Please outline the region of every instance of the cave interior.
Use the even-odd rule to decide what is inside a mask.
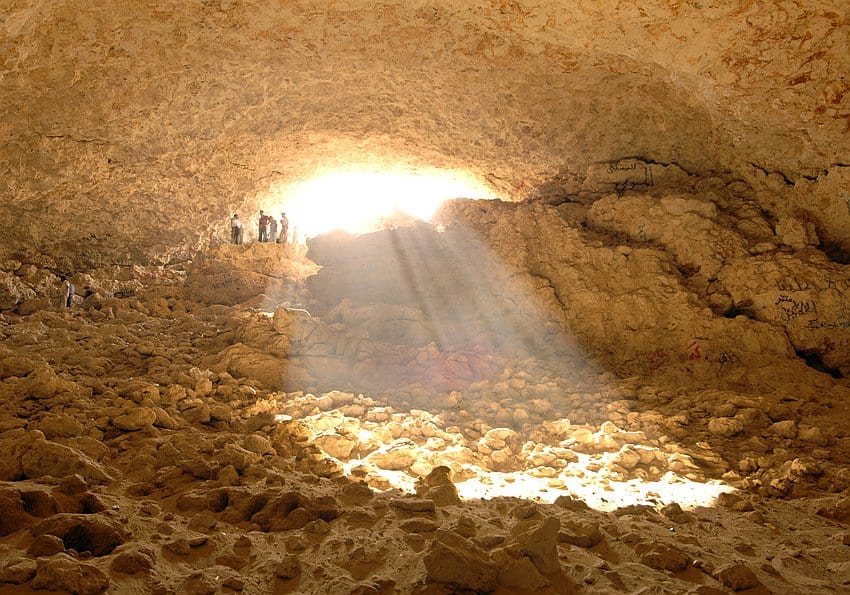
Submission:
[[[7,0],[0,11],[0,377],[0,590],[82,593],[645,593],[847,593],[850,583],[850,11],[841,0],[685,1],[633,3],[616,0],[419,0],[415,2],[206,0],[193,3]],[[270,215],[270,241],[264,241],[260,212]]]

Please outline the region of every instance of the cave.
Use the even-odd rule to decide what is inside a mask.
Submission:
[[[0,406],[0,590],[9,592],[406,594],[475,593],[844,593],[850,588],[850,18],[840,0],[629,3],[612,0],[425,0],[409,3],[254,0],[132,3],[8,0],[0,7]]]

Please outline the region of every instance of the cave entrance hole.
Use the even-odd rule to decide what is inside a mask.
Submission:
[[[468,172],[430,168],[416,168],[400,166],[379,166],[366,164],[349,166],[326,171],[309,178],[287,184],[274,192],[272,212],[276,217],[278,213],[286,212],[290,225],[298,230],[299,237],[308,238],[333,230],[341,230],[357,234],[409,224],[417,220],[429,221],[441,203],[451,198],[497,198],[496,193],[483,182]]]

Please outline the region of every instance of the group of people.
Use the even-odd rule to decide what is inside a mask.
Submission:
[[[285,213],[281,213],[279,221],[270,215],[267,215],[260,209],[259,216],[258,242],[275,242],[281,244],[286,244],[288,239],[289,227],[289,222]],[[231,242],[234,244],[242,244],[243,240],[244,224],[235,212],[231,219]]]

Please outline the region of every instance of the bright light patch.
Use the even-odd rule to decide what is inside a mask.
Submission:
[[[424,172],[359,170],[331,172],[284,188],[281,193],[279,206],[271,211],[276,218],[282,212],[286,212],[291,226],[296,226],[300,237],[310,237],[332,230],[339,229],[354,233],[364,233],[396,225],[410,219],[430,220],[437,208],[446,200],[454,198],[494,198],[493,192],[468,174],[436,170]]]
[[[717,481],[697,482],[668,473],[658,481],[637,480],[615,481],[608,478],[593,479],[570,477],[565,477],[555,480],[534,476],[524,472],[500,473],[484,471],[473,479],[455,484],[462,499],[489,499],[499,496],[507,496],[553,503],[558,497],[564,495],[580,499],[594,509],[608,511],[635,504],[664,505],[675,502],[685,509],[691,509],[698,506],[711,506],[721,493],[735,491],[731,487]]]
[[[641,504],[653,506],[661,506],[675,502],[686,510],[701,506],[712,506],[720,494],[735,491],[732,487],[718,481],[696,482],[669,472],[656,481],[634,479],[623,481],[614,480],[602,474],[590,473],[563,475],[553,478],[538,477],[528,472],[493,472],[474,465],[466,466],[467,471],[474,471],[473,478],[455,483],[460,497],[465,500],[481,499],[486,500],[498,497],[513,497],[552,503],[561,495],[580,499],[596,510],[611,511],[631,505]],[[370,466],[369,475],[396,489],[411,493],[415,491],[416,478],[403,471],[391,471]],[[344,465],[346,475],[352,475],[352,468],[361,465],[361,461],[350,461]],[[575,465],[574,469],[587,464],[592,458],[584,456],[585,462]]]

